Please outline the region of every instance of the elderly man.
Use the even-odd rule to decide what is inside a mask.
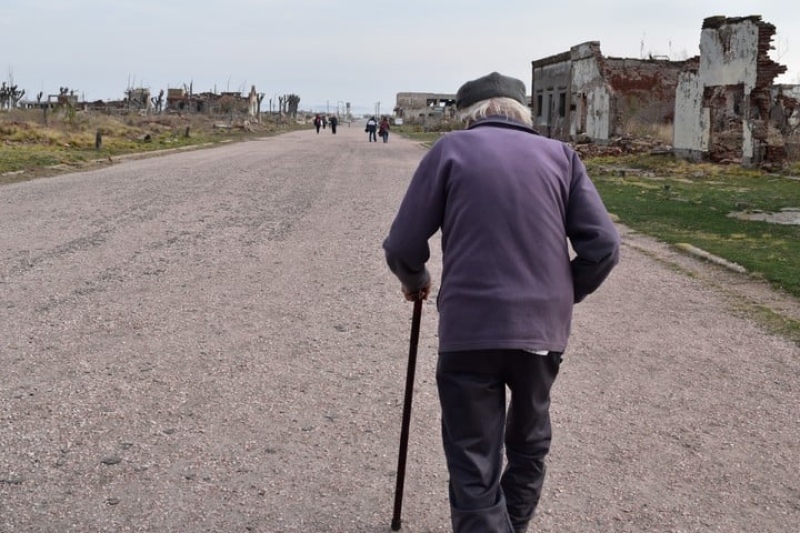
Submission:
[[[550,395],[570,333],[573,306],[598,288],[618,262],[620,237],[578,155],[566,144],[542,137],[533,130],[524,82],[495,72],[464,84],[457,92],[456,106],[467,129],[449,133],[435,143],[417,168],[383,246],[389,268],[399,278],[406,300],[426,299],[431,291],[431,278],[426,266],[430,253],[428,240],[441,229],[443,268],[437,303],[439,314],[439,354],[437,373],[444,451],[450,476],[449,493],[453,531],[460,533],[525,532],[540,498],[551,438]],[[511,399],[506,410],[507,389]],[[571,258],[569,243],[576,254]]]

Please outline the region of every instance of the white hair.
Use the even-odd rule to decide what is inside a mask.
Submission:
[[[532,127],[533,123],[531,109],[514,99],[506,97],[497,97],[480,101],[464,109],[459,111],[459,119],[469,124],[482,118],[492,115],[500,115],[523,123],[527,126]]]

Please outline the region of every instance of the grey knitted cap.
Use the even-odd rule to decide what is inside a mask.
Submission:
[[[496,97],[505,97],[513,99],[525,105],[528,105],[524,82],[520,80],[502,75],[497,72],[492,73],[477,79],[464,83],[459,89],[456,96],[456,105],[457,109],[463,109],[483,100]]]

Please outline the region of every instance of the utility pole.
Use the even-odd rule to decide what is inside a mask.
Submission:
[[[380,117],[380,101],[377,101],[375,105],[375,113],[376,117]]]

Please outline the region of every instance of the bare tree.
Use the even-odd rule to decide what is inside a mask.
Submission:
[[[263,92],[258,94],[257,98],[258,104],[258,122],[261,123],[261,106],[263,99],[264,101],[265,93],[264,94]]]
[[[151,98],[152,105],[155,109],[157,114],[161,113],[163,107],[164,91],[165,90],[161,89],[157,98],[155,97]]]
[[[18,103],[25,94],[25,90],[20,90],[16,84],[7,84],[6,82],[2,82],[0,89],[0,110],[7,109],[9,110],[16,107]]]
[[[300,100],[299,96],[295,94],[290,94],[288,97],[288,113],[291,117],[296,119]]]
[[[11,88],[11,106],[12,108],[17,106],[19,101],[23,98],[25,94],[25,90],[18,90],[17,86],[13,85]]]

